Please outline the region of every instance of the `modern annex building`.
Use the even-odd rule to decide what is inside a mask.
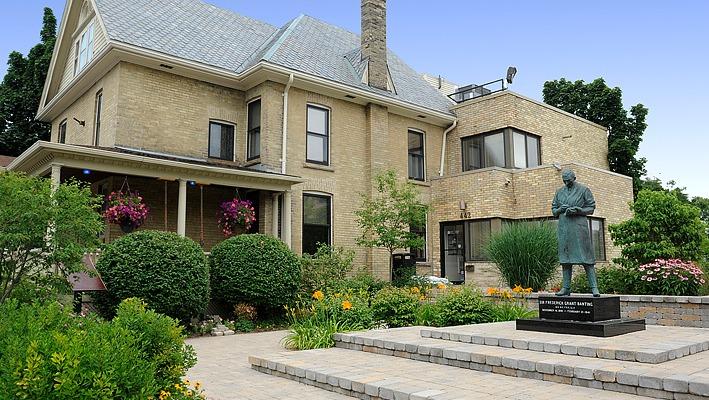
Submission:
[[[51,177],[55,182],[75,178],[90,182],[95,193],[107,194],[127,184],[142,193],[151,211],[143,228],[171,230],[199,241],[207,251],[223,237],[215,221],[219,203],[236,197],[254,201],[259,222],[252,230],[277,236],[297,252],[312,251],[318,241],[357,250],[357,264],[369,266],[376,275],[388,276],[388,255],[384,250],[357,248],[355,238],[360,234],[354,213],[362,197],[373,193],[372,176],[389,167],[419,186],[422,198],[432,206],[425,231],[426,250],[417,252],[419,272],[445,276],[455,281],[472,280],[482,284],[497,284],[496,276],[481,250],[490,234],[513,220],[548,218],[554,190],[561,185],[559,169],[569,166],[595,193],[598,207],[590,225],[598,260],[608,260],[616,253],[607,234],[607,226],[630,217],[631,179],[608,171],[606,128],[499,87],[460,86],[419,74],[386,48],[386,0],[362,0],[362,37],[303,14],[279,28],[197,0],[67,0],[37,119],[52,122],[51,142],[38,142],[10,163],[6,169]],[[114,226],[107,226],[103,240],[110,241],[123,233]]]

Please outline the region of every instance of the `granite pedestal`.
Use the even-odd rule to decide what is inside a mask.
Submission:
[[[598,297],[578,296],[539,296],[539,318],[527,319],[517,319],[516,324],[516,330],[522,330],[555,333],[603,337],[610,337],[643,330],[645,329],[645,319],[620,319],[620,296],[604,296]]]

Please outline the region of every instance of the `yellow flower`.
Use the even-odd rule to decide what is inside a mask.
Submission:
[[[498,289],[497,288],[489,287],[486,291],[487,295],[491,296],[496,294],[498,293]]]
[[[343,310],[348,310],[352,308],[352,303],[350,301],[346,300],[342,302],[342,306]]]
[[[505,290],[501,292],[501,294],[502,298],[506,299],[510,299],[512,298],[512,294],[509,291]]]
[[[342,296],[342,294],[340,293],[335,293],[334,297],[337,298],[341,298]]]
[[[193,394],[192,390],[188,390],[186,393],[186,395],[191,397]]]
[[[202,386],[201,382],[197,381],[194,386],[196,390],[200,390],[201,386]]]
[[[420,295],[419,300],[421,301],[425,300],[425,296],[424,295]]]
[[[518,293],[522,291],[523,290],[521,285],[517,284],[512,290],[514,293]]]
[[[170,394],[170,393],[166,391],[162,390],[161,389],[159,396],[159,400],[164,400],[171,395]]]
[[[412,294],[418,294],[420,293],[420,289],[418,287],[414,286],[413,288],[412,286],[410,290]]]
[[[439,289],[443,290],[447,288],[447,287],[443,282],[439,282],[436,287]]]
[[[313,293],[312,297],[317,300],[320,301],[324,298],[324,294],[322,291],[318,290]]]
[[[191,383],[189,379],[185,378],[184,377],[183,382],[186,385],[190,385],[190,383]]]
[[[522,290],[526,293],[530,293],[532,292],[532,288],[530,287],[527,288]]]
[[[179,390],[180,388],[181,390],[181,385],[179,383],[176,383],[175,385],[174,383],[174,387]]]

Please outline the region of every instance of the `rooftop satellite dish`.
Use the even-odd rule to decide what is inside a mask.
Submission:
[[[506,80],[508,84],[512,84],[514,76],[515,76],[517,72],[517,68],[513,66],[511,66],[507,68]]]

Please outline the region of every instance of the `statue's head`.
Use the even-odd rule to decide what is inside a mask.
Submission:
[[[576,179],[576,176],[574,172],[570,169],[564,169],[562,172],[562,179],[565,185],[566,186],[570,188],[571,187],[572,187]]]

